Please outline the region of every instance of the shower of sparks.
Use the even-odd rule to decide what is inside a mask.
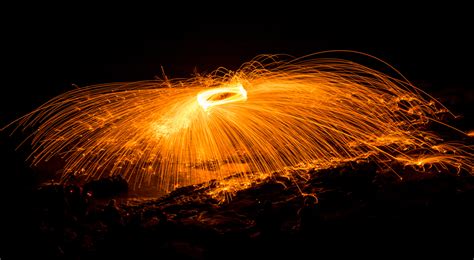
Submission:
[[[250,180],[249,173],[269,175],[273,172],[292,167],[323,167],[338,161],[370,156],[374,156],[381,161],[398,161],[409,167],[465,170],[472,172],[474,163],[471,148],[460,143],[444,142],[438,134],[421,129],[428,123],[440,123],[438,114],[448,112],[441,104],[415,87],[402,77],[395,78],[348,60],[308,57],[281,62],[276,56],[261,56],[245,64],[236,72],[220,69],[206,76],[196,76],[190,79],[160,80],[96,85],[72,90],[51,100],[15,122],[21,129],[34,128],[34,132],[28,139],[34,149],[30,158],[34,165],[59,156],[65,163],[63,178],[73,175],[86,179],[122,174],[136,189],[143,185],[156,185],[158,190],[169,191],[179,187],[240,174],[241,184],[245,186]]]

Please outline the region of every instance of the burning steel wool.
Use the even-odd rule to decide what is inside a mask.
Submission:
[[[145,184],[153,184],[163,191],[169,191],[175,188],[239,174],[243,184],[249,182],[249,174],[266,174],[294,167],[322,167],[340,161],[373,156],[382,164],[387,161],[398,161],[408,166],[423,168],[466,170],[472,172],[474,163],[472,149],[460,143],[444,142],[438,134],[424,130],[421,126],[431,123],[441,123],[437,114],[448,111],[440,103],[415,87],[403,77],[395,78],[348,60],[320,58],[316,55],[285,61],[276,56],[265,55],[244,64],[236,72],[220,69],[206,76],[199,75],[189,79],[161,80],[96,85],[72,90],[53,99],[17,121],[18,127],[23,129],[34,128],[34,133],[27,139],[33,146],[31,160],[34,165],[57,156],[65,160],[64,179],[73,174],[87,179],[122,174],[136,189]]]

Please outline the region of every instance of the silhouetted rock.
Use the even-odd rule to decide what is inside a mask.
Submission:
[[[116,176],[94,180],[84,184],[83,188],[85,192],[91,192],[95,198],[105,198],[120,195],[125,195],[128,191],[128,184],[126,180],[120,175],[116,175]]]
[[[108,179],[91,182],[83,186],[46,183],[36,190],[32,218],[36,220],[41,254],[52,257],[97,259],[112,258],[184,258],[219,259],[223,256],[241,259],[248,256],[278,258],[290,253],[291,257],[316,256],[327,254],[337,257],[342,257],[362,248],[380,248],[388,251],[394,249],[388,246],[404,241],[403,248],[397,248],[398,252],[405,250],[417,251],[416,245],[423,247],[450,248],[455,245],[463,252],[468,252],[471,244],[461,237],[467,237],[474,232],[471,222],[474,217],[471,205],[474,200],[474,177],[469,176],[420,172],[396,163],[389,164],[391,169],[396,169],[404,178],[400,178],[392,172],[376,167],[371,159],[349,162],[322,170],[300,171],[293,179],[283,172],[275,172],[271,177],[257,181],[247,188],[233,193],[224,201],[214,196],[226,195],[222,190],[222,183],[216,180],[207,183],[180,188],[169,194],[157,199],[130,199],[118,198],[105,201],[99,198],[116,195],[127,190],[122,178]],[[231,183],[238,175],[225,178]]]

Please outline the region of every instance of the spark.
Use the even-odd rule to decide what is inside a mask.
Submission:
[[[474,130],[471,130],[467,132],[466,135],[470,137],[474,137]]]
[[[471,172],[474,164],[471,147],[456,143],[443,143],[441,137],[420,127],[430,122],[441,122],[436,113],[447,110],[443,105],[414,86],[402,76],[396,78],[351,61],[332,58],[319,58],[315,55],[290,60],[268,55],[258,57],[235,71],[220,69],[205,76],[198,76],[188,79],[171,79],[97,85],[74,89],[54,98],[30,113],[15,121],[16,128],[36,130],[27,139],[33,147],[29,160],[35,165],[55,157],[64,158],[63,180],[73,174],[85,180],[122,174],[133,187],[139,188],[143,185],[154,185],[158,190],[166,191],[215,179],[223,181],[229,176],[239,174],[239,184],[232,180],[234,186],[248,187],[255,176],[271,176],[273,172],[292,167],[307,167],[324,168],[337,162],[375,156],[381,161],[401,161],[405,166],[422,167],[433,165],[441,169],[451,166]]]

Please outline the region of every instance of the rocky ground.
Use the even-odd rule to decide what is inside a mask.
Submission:
[[[392,168],[401,168],[402,180],[389,171],[384,171],[370,159],[357,162],[347,162],[327,169],[315,171],[295,171],[290,179],[287,174],[276,174],[272,177],[257,181],[248,188],[227,194],[217,182],[181,188],[164,197],[157,199],[124,198],[106,199],[94,198],[93,194],[81,193],[79,187],[53,184],[33,189],[26,204],[19,206],[19,211],[8,211],[3,214],[13,216],[11,242],[20,243],[20,249],[8,248],[5,252],[13,258],[22,258],[30,254],[40,257],[74,259],[171,258],[176,259],[267,258],[302,257],[311,259],[320,257],[341,258],[361,256],[381,259],[392,258],[430,258],[434,256],[472,256],[474,252],[472,245],[473,223],[474,177],[464,171],[459,174],[420,172],[408,167],[392,164]],[[19,213],[25,214],[18,219],[14,216]]]

